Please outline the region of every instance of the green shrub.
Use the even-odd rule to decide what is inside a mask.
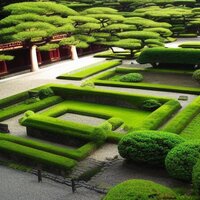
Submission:
[[[91,88],[95,88],[94,82],[90,81],[84,81],[86,82],[82,82],[80,86],[82,87]]]
[[[108,121],[112,126],[112,130],[115,130],[121,126],[124,122],[122,119],[114,117],[110,118]]]
[[[100,144],[104,142],[105,142],[105,141],[107,138],[106,130],[100,127],[96,127],[98,128],[95,128],[92,134],[93,138],[93,141],[97,143],[101,143]]]
[[[164,161],[167,154],[172,148],[181,143],[184,142],[184,139],[177,135],[172,133],[156,131],[151,131],[145,130],[143,131],[134,131],[123,137],[118,146],[119,154],[124,158],[140,163],[145,163],[153,165],[159,165],[164,166]]]
[[[26,104],[30,104],[35,103],[41,100],[38,98],[33,97],[33,98],[26,99],[24,102]]]
[[[180,112],[171,120],[170,120],[162,130],[165,131],[180,134],[184,129],[191,121],[200,111],[200,97],[197,97],[190,103]]]
[[[129,180],[121,183],[115,186],[109,190],[107,194],[103,200],[148,200],[152,199],[157,200],[172,199],[176,199],[176,194],[170,189],[166,187],[148,180],[144,180],[132,179],[134,180]]]
[[[200,195],[200,158],[195,165],[194,165],[192,173],[192,181],[194,190],[197,195]]]
[[[184,64],[189,64],[193,65],[200,64],[200,49],[193,49],[175,48],[153,48],[149,49],[145,49],[140,55],[137,59],[137,63],[138,62],[141,64],[151,63],[152,64],[158,63],[163,64],[181,64],[186,65]],[[189,65],[187,69],[191,68]],[[193,69],[194,67],[194,66],[192,67]]]
[[[161,106],[162,105],[158,100],[152,99],[148,99],[150,100],[145,100],[142,105],[142,109],[146,110],[150,110],[151,111],[155,110]]]
[[[129,74],[122,75],[119,80],[122,82],[140,82],[144,79],[143,78],[142,74],[138,73],[127,73]]]
[[[196,140],[198,141],[183,142],[185,143],[180,144],[171,150],[168,154],[165,160],[165,165],[168,172],[171,177],[187,181],[191,181],[192,177],[192,172],[193,168],[197,161],[199,157],[200,149],[200,141]]]
[[[105,130],[106,131],[112,131],[112,125],[107,121],[106,121],[102,123],[99,127]]]
[[[53,90],[49,87],[47,88],[41,89],[39,92],[39,98],[42,99],[49,97],[54,96],[54,94]]]
[[[194,71],[192,76],[196,81],[200,82],[200,69],[198,69]]]

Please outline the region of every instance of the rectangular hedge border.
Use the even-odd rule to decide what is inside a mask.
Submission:
[[[98,65],[81,70],[81,71],[70,74],[69,73],[65,74],[63,74],[57,77],[59,79],[64,79],[77,80],[81,80],[90,76],[96,74],[100,72],[114,67],[121,64],[121,60],[111,60],[113,61],[108,61]]]
[[[143,83],[142,82],[136,83],[121,82],[117,81],[102,80],[102,79],[107,78],[115,74],[115,70],[112,70],[96,76],[93,78],[89,80],[92,81],[96,84],[95,85],[109,86],[114,87],[120,87],[135,88],[151,90],[164,91],[176,92],[190,94],[200,94],[200,88],[188,87],[178,86],[174,86],[162,84]],[[120,72],[127,72],[127,73],[135,71],[141,71],[137,69],[138,70],[132,69],[133,70],[128,69],[124,69],[118,68],[117,71]],[[169,73],[169,71],[171,71],[171,73],[174,73],[175,70],[168,70],[164,70],[163,73]],[[162,70],[153,69],[151,70],[147,70],[150,71],[161,72]],[[184,73],[185,74],[191,74],[191,70],[190,72]],[[179,72],[175,72],[178,74],[182,73],[183,71]]]
[[[172,119],[166,124],[162,130],[165,131],[166,131],[179,134],[192,120],[200,111],[200,96],[196,98],[189,104],[180,112]]]
[[[41,142],[33,140],[15,136],[12,135],[0,134],[0,140],[10,141],[11,142],[25,146],[40,150],[44,151],[58,155],[66,157],[77,160],[81,160],[85,158],[88,155],[95,149],[98,147],[96,143],[90,142],[77,149],[70,149],[66,147],[61,147],[49,144],[50,143]]]
[[[11,142],[2,140],[0,143],[0,152],[3,152],[7,154],[14,155],[17,157],[21,157],[24,158],[29,159],[46,166],[53,166],[66,170],[68,170],[72,168],[76,165],[76,161],[75,160],[60,156],[50,153],[39,150],[21,145]]]

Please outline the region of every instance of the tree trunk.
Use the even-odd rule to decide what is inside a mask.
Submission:
[[[71,52],[72,58],[73,60],[77,60],[78,58],[78,56],[76,46],[72,45],[71,48]]]
[[[37,57],[37,53],[36,52],[37,46],[35,45],[33,45],[30,50],[31,64],[31,71],[34,72],[39,70],[38,62]]]

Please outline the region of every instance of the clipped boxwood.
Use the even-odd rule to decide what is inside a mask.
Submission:
[[[145,130],[143,131],[134,131],[124,136],[119,143],[118,147],[119,153],[122,157],[133,161],[139,163],[145,163],[153,165],[159,165],[163,166],[164,165],[164,161],[167,154],[172,148],[181,143],[184,142],[184,139],[177,135],[172,133],[157,131]]]
[[[194,190],[197,195],[200,195],[200,159],[199,159],[193,168],[192,175],[192,181]]]
[[[152,99],[148,99],[150,100],[145,100],[142,105],[142,109],[146,110],[150,110],[151,111],[155,110],[161,106],[162,105],[158,100]]]
[[[200,140],[196,140],[198,141],[191,141],[180,144],[171,150],[168,154],[165,160],[165,165],[169,175],[175,178],[187,181],[191,181],[192,177],[192,170],[197,161],[199,157],[200,149]]]
[[[129,74],[122,75],[119,80],[119,81],[124,82],[141,82],[143,79],[143,75],[139,73],[127,73]]]
[[[147,200],[151,199],[155,200],[174,199],[176,199],[176,195],[174,191],[171,190],[171,189],[151,181],[146,180],[132,179],[134,180],[129,180],[121,183],[111,188],[103,200]]]
[[[194,65],[199,64],[200,64],[200,49],[194,49],[174,48],[152,48],[150,49],[145,49],[140,55],[137,59],[137,63],[138,61],[141,65],[142,64],[150,63],[154,65],[155,63],[164,64],[185,64],[183,65],[189,64]],[[193,68],[195,66],[191,67]],[[189,70],[189,65],[188,68]]]
[[[198,82],[200,82],[200,69],[198,69],[194,71],[192,77]]]

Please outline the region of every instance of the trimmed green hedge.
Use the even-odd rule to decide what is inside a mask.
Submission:
[[[179,102],[175,100],[171,100],[163,104],[163,105],[153,112],[146,118],[145,119],[140,126],[141,127],[137,127],[137,129],[143,129],[143,130],[147,129],[151,130],[155,130],[161,126],[159,125],[161,125],[169,118],[179,109],[181,108],[181,106]],[[164,130],[164,131],[171,132],[171,131]]]
[[[172,119],[168,122],[162,130],[165,131],[180,134],[184,129],[192,120],[200,111],[200,97],[197,97],[180,112]]]
[[[193,72],[192,78],[196,80],[196,81],[200,83],[200,69],[196,70]]]
[[[57,77],[57,78],[62,79],[66,79],[79,80],[83,79],[100,72],[114,67],[121,64],[121,61],[119,60],[111,60],[113,61],[108,61],[98,65],[81,70],[81,71],[70,74],[64,74]]]
[[[150,63],[154,65],[155,63],[166,64],[185,64],[183,65],[189,64],[193,65],[200,64],[200,49],[194,49],[174,48],[152,48],[150,49],[145,49],[140,55],[137,59],[137,63],[138,62],[141,64]],[[188,65],[188,69],[191,69],[191,65],[190,68]]]
[[[72,168],[76,165],[76,161],[73,160],[65,157],[60,156],[50,153],[35,149],[28,147],[23,146],[12,142],[2,140],[0,143],[0,151],[10,155],[15,155],[15,156],[24,158],[29,159],[37,163],[43,164],[43,165],[47,166],[56,167],[67,170]]]
[[[165,160],[165,165],[168,172],[171,177],[187,181],[191,181],[192,177],[192,172],[193,168],[200,156],[200,140],[196,140],[198,141],[185,142],[181,144],[180,144],[171,150],[168,154]]]
[[[0,121],[6,120],[7,119],[18,115],[23,113],[24,112],[28,110],[38,111],[44,109],[48,107],[56,104],[64,100],[61,97],[57,96],[51,96],[53,97],[49,97],[31,104],[21,103],[19,105],[6,108],[1,110],[0,115]]]
[[[192,182],[194,190],[197,195],[200,195],[200,159],[199,159],[193,168],[192,175]]]
[[[196,41],[197,42],[185,42],[180,44],[179,47],[184,48],[191,48],[200,49],[200,42]]]
[[[166,187],[159,184],[155,183],[151,181],[146,180],[132,179],[134,180],[129,180],[121,183],[115,186],[109,190],[107,194],[103,200],[148,200],[152,199],[157,200],[172,199],[176,199],[176,195],[174,191],[169,188]]]
[[[164,166],[164,164],[165,158],[168,152],[177,145],[185,141],[184,140],[184,139],[177,135],[172,133],[156,131],[151,131],[146,130],[142,131],[134,131],[124,136],[119,143],[118,146],[119,153],[122,157],[137,163],[145,163],[153,165]]]
[[[77,160],[81,160],[87,156],[91,152],[98,147],[98,145],[92,142],[88,143],[77,149],[70,149],[66,147],[59,147],[54,145],[48,144],[50,143],[41,142],[33,140],[15,136],[11,135],[4,134],[0,134],[0,140],[10,141],[10,142],[33,148],[36,149],[44,151],[58,155],[70,158]]]

